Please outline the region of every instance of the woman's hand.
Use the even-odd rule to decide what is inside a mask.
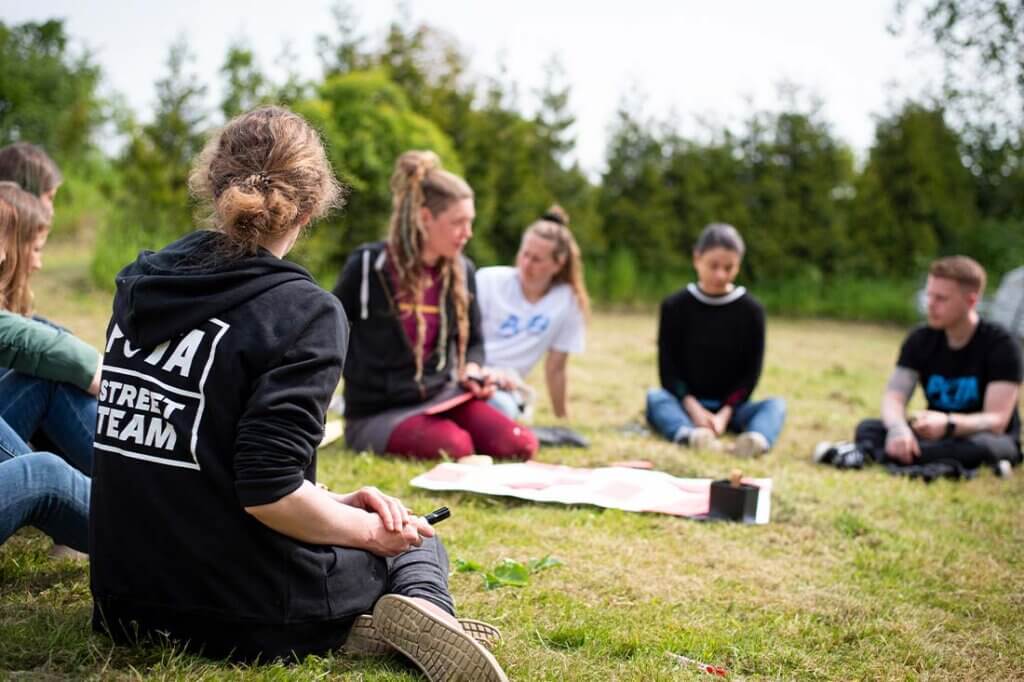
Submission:
[[[376,524],[372,527],[368,549],[373,553],[379,556],[389,557],[398,555],[422,544],[422,537],[434,537],[434,529],[421,517],[412,516],[408,522],[393,530],[385,528],[381,517],[372,514],[371,518],[376,520]]]
[[[487,375],[499,390],[509,391],[515,389],[518,383],[511,376],[500,370],[493,368],[485,367],[482,371],[486,377]]]
[[[384,494],[374,486],[368,486],[344,495],[332,494],[332,496],[337,502],[365,510],[379,516],[385,530],[390,533],[396,532],[401,533],[404,526],[412,522],[413,516],[407,508],[396,498]]]
[[[93,396],[98,396],[99,392],[103,365],[101,356],[90,385],[87,390],[88,393]]]
[[[707,428],[717,435],[720,433],[716,430],[715,415],[704,407],[692,395],[688,395],[683,398],[682,405],[695,427]]]
[[[473,394],[474,398],[486,400],[493,396],[496,389],[495,383],[491,374],[485,372],[476,362],[471,362],[466,364],[463,372],[460,378],[460,385]]]
[[[712,429],[717,436],[721,436],[725,434],[731,417],[732,410],[727,405],[718,412],[713,415],[711,420],[713,425]]]

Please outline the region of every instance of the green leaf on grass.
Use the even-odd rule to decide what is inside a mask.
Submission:
[[[527,584],[530,572],[526,566],[519,562],[511,559],[505,559],[499,565],[494,568],[493,573],[496,578],[506,584],[518,586],[523,586]]]
[[[557,558],[550,555],[546,555],[542,558],[529,560],[528,564],[529,572],[532,573],[538,572],[542,570],[563,565],[563,562]]]
[[[484,586],[486,590],[491,590],[506,586],[522,587],[528,584],[530,574],[549,568],[563,565],[562,561],[550,555],[546,555],[542,558],[529,560],[526,564],[507,558],[497,565],[490,571],[484,571],[480,565],[475,562],[456,559],[456,572],[479,571],[483,573]]]

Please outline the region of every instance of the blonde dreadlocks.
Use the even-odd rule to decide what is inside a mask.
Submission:
[[[438,156],[430,151],[407,151],[399,157],[390,181],[393,203],[388,232],[388,248],[397,275],[398,297],[411,301],[416,320],[417,337],[414,347],[417,382],[423,376],[426,323],[422,310],[425,268],[421,257],[427,234],[420,218],[421,208],[426,207],[434,217],[445,211],[452,202],[473,197],[473,191],[464,180],[442,168]],[[462,373],[465,363],[469,332],[469,296],[464,267],[455,260],[442,258],[441,267],[442,287],[440,299],[440,335],[437,346],[440,352],[439,369],[443,369],[447,361],[448,327],[446,300],[450,290],[454,298],[458,335],[458,372]]]

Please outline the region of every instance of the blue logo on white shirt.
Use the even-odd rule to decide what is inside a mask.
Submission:
[[[520,324],[520,318],[514,314],[509,314],[499,326],[499,334],[504,338],[509,338],[517,335],[522,331],[534,336],[542,335],[549,328],[551,321],[548,316],[541,314],[536,314],[530,317],[525,326],[525,330]]]
[[[499,333],[502,337],[507,338],[514,336],[519,333],[519,320],[518,316],[514,314],[510,314],[499,326]]]
[[[946,378],[940,375],[930,375],[926,389],[926,393],[929,403],[940,410],[957,411],[963,410],[979,401],[979,390],[977,377],[972,376],[962,377]]]
[[[534,335],[539,335],[544,333],[550,325],[550,319],[546,316],[541,314],[537,314],[531,317],[527,325],[527,333]]]

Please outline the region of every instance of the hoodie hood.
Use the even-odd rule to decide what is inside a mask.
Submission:
[[[118,274],[113,309],[114,320],[128,339],[137,347],[150,348],[190,330],[228,310],[233,309],[268,290],[291,281],[313,279],[300,265],[279,259],[264,248],[253,256],[233,257],[226,255],[227,237],[218,232],[203,230],[187,235],[158,252],[144,251]]]

